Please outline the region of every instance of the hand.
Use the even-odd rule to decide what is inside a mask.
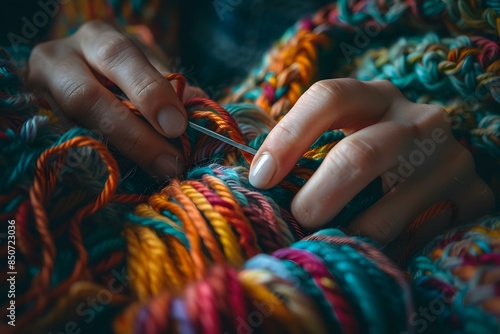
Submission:
[[[446,112],[440,107],[433,105],[416,104],[407,100],[395,86],[385,81],[362,82],[352,79],[336,79],[321,81],[313,85],[270,133],[253,160],[250,172],[250,181],[255,187],[264,188],[272,187],[285,177],[303,154],[322,133],[330,129],[342,129],[348,135],[331,150],[319,168],[294,198],[291,209],[294,216],[305,228],[317,228],[334,218],[350,200],[380,174],[385,184],[385,196],[357,217],[347,228],[354,233],[368,236],[384,245],[393,240],[421,213],[436,203],[445,200],[451,200],[458,208],[458,219],[467,219],[493,206],[494,198],[492,191],[475,173],[473,158],[469,152],[454,139]]]
[[[85,24],[73,35],[64,39],[47,42],[35,47],[30,57],[29,64],[28,84],[32,87],[45,90],[46,95],[69,116],[92,130],[107,137],[110,143],[123,154],[136,162],[145,170],[158,176],[175,175],[183,171],[182,154],[165,139],[176,137],[184,133],[187,123],[186,112],[173,87],[167,79],[160,73],[158,64],[153,65],[140,49],[127,37],[108,24],[97,21],[92,21]],[[145,122],[134,115],[103,85],[107,78],[115,83],[141,112],[147,121]],[[187,90],[187,94],[193,94],[193,90]],[[196,90],[195,94],[203,94]]]

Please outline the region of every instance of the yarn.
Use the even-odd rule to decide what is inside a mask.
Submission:
[[[409,268],[414,279],[415,296],[419,296],[417,303],[432,310],[439,306],[436,320],[428,324],[428,328],[435,331],[447,329],[451,323],[453,332],[474,333],[480,332],[491,333],[498,332],[500,328],[498,321],[500,294],[498,288],[498,273],[500,236],[499,231],[500,219],[496,216],[483,219],[477,224],[451,231],[437,238],[423,249],[419,255],[414,258]]]
[[[434,321],[425,320],[426,327],[446,332],[498,332],[497,269],[498,217],[439,237],[410,262],[411,280],[368,239],[348,236],[339,229],[325,229],[313,234],[300,228],[290,213],[291,199],[322,162],[329,150],[345,136],[341,131],[329,131],[320,136],[280,185],[268,190],[253,189],[248,181],[248,169],[252,156],[190,129],[174,143],[182,150],[189,172],[162,185],[105,145],[95,133],[78,127],[64,129],[60,115],[54,115],[47,103],[26,92],[4,53],[0,54],[0,221],[16,220],[17,257],[16,310],[18,327],[12,329],[24,332],[52,331],[74,321],[76,328],[102,331],[159,333],[168,331],[217,333],[254,330],[260,332],[325,333],[329,332],[366,333],[419,332],[422,326],[420,308],[442,306]],[[380,4],[339,2],[300,22],[265,56],[262,66],[226,98],[225,108],[210,99],[196,98],[184,103],[190,120],[257,149],[272,128],[313,82],[322,76],[321,67],[343,40],[352,37],[352,27],[377,26],[383,33],[411,18],[409,25],[422,26],[433,24],[464,33],[479,33],[483,36],[439,37],[435,34],[401,39],[394,46],[377,49],[354,61],[363,65],[356,75],[361,79],[391,79],[412,101],[442,103],[456,122],[455,133],[464,144],[498,162],[498,95],[494,87],[498,82],[498,7],[485,8],[463,1],[442,3],[435,1]],[[379,177],[354,198],[329,225],[340,228],[383,195]],[[452,202],[437,203],[413,222],[396,242],[405,246],[397,261],[402,265],[415,253],[414,233],[428,218],[455,207]],[[182,97],[186,82],[180,74],[167,75],[168,80],[176,80],[176,93]],[[141,118],[141,114],[111,82],[107,87]],[[471,96],[479,99],[475,110],[457,102]],[[1,245],[2,260],[6,263],[7,246]],[[7,300],[3,294],[0,300],[4,313]],[[485,91],[484,99],[473,94]]]
[[[248,261],[243,271],[239,272],[221,264],[211,268],[204,279],[189,285],[181,296],[166,294],[157,297],[144,304],[139,303],[130,305],[123,315],[115,321],[115,330],[119,333],[128,333],[131,327],[137,332],[164,332],[189,327],[188,332],[212,333],[259,330],[288,333],[319,333],[323,332],[370,333],[400,332],[406,329],[406,318],[412,311],[409,286],[403,274],[374,247],[361,238],[349,238],[343,232],[333,229],[326,229],[286,248],[282,248],[271,255],[260,254]],[[155,317],[155,312],[165,314],[176,304],[186,316],[170,318],[166,323],[164,319]],[[368,300],[372,298],[392,298],[388,308],[376,308],[382,301]],[[212,307],[208,312],[207,307]]]
[[[32,167],[36,171],[25,198],[19,193],[19,209],[4,213],[7,218],[15,218],[20,230],[19,244],[26,256],[24,268],[27,287],[16,301],[26,312],[18,317],[20,322],[35,330],[61,322],[65,314],[59,306],[47,313],[46,308],[57,299],[63,305],[77,305],[78,294],[72,293],[72,288],[81,281],[94,280],[106,286],[117,280],[108,273],[125,263],[127,274],[134,279],[124,284],[138,301],[146,301],[162,292],[176,293],[185,289],[188,283],[205,277],[210,266],[228,264],[240,269],[246,259],[262,252],[271,252],[284,247],[303,236],[304,232],[294,220],[288,210],[290,200],[332,147],[344,136],[339,132],[329,131],[313,145],[290,176],[276,188],[260,193],[250,186],[248,180],[248,155],[238,153],[230,146],[213,153],[205,148],[211,146],[208,138],[201,138],[189,132],[179,140],[188,161],[202,161],[209,156],[190,153],[202,142],[207,155],[220,155],[224,164],[238,163],[242,166],[226,166],[215,164],[193,168],[184,181],[172,180],[168,186],[156,193],[143,196],[118,192],[119,168],[109,150],[89,132],[76,127],[59,137],[50,132],[50,122],[47,116],[36,115],[20,125],[20,132],[9,131],[10,136],[3,137],[7,144],[3,146],[5,157],[18,155],[21,162],[26,155],[34,157],[10,170],[23,179]],[[206,121],[204,125],[229,136],[238,142],[247,143],[238,126],[226,110],[208,99],[194,99],[186,103],[191,119]],[[348,210],[350,216],[376,199],[372,191],[366,191],[368,198],[356,199]],[[167,79],[176,79],[178,95],[182,96],[185,80],[180,76],[172,73]],[[261,143],[265,135],[250,131],[251,145]],[[133,213],[123,205],[139,203]],[[18,186],[14,180],[5,184],[6,188]],[[91,232],[97,228],[103,232],[103,237]],[[128,300],[126,295],[119,294],[117,300]],[[128,101],[123,102],[134,111],[139,113]],[[70,163],[78,156],[78,166]],[[127,223],[119,225],[118,217]],[[8,196],[2,204],[10,204]],[[79,179],[91,178],[82,184]],[[339,215],[345,221],[349,215]],[[21,145],[25,151],[19,153]]]

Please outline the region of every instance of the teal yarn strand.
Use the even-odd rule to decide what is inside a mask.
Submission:
[[[124,218],[131,223],[149,227],[156,231],[169,235],[173,236],[177,239],[184,245],[189,248],[189,244],[186,237],[184,233],[182,233],[180,229],[177,229],[164,222],[150,218],[150,219],[143,217],[139,217],[133,214],[129,214]]]
[[[191,164],[181,183],[188,181],[206,188],[203,177],[212,176],[229,191],[248,223],[247,254],[263,251],[270,253],[284,247],[310,253],[325,266],[345,306],[351,308],[360,333],[420,332],[422,325],[413,325],[412,320],[421,321],[420,307],[427,307],[440,298],[443,291],[449,292],[450,301],[443,301],[442,312],[426,323],[430,331],[459,333],[498,332],[497,318],[488,303],[495,293],[495,284],[487,280],[490,269],[497,267],[499,223],[493,219],[459,231],[445,233],[414,258],[409,268],[412,279],[408,279],[379,251],[378,246],[363,238],[348,236],[336,229],[326,229],[292,245],[310,231],[302,231],[288,212],[292,198],[308,178],[306,174],[318,168],[331,146],[345,137],[341,131],[327,131],[310,148],[315,151],[297,162],[303,173],[292,173],[278,186],[264,191],[251,187],[248,180],[248,162],[234,150],[188,130]],[[458,118],[460,141],[486,151],[494,159],[499,158],[497,105],[500,100],[495,62],[498,58],[497,40],[470,36],[442,37],[443,21],[465,33],[486,30],[489,37],[497,18],[493,10],[481,12],[483,3],[477,3],[480,16],[465,17],[470,9],[465,1],[390,2],[386,3],[337,1],[340,22],[333,22],[337,12],[323,12],[333,21],[316,26],[313,19],[301,22],[287,32],[283,40],[292,40],[303,26],[338,37],[338,41],[352,40],[356,28],[377,27],[383,29],[370,46],[379,45],[382,49],[366,52],[362,59],[363,67],[356,75],[367,80],[388,79],[399,87],[412,101],[453,106],[484,91],[486,97],[478,100],[471,112]],[[49,277],[51,291],[67,279],[83,253],[86,261],[78,280],[105,284],[113,271],[125,267],[134,256],[148,253],[127,244],[126,231],[145,231],[160,244],[167,239],[183,250],[172,257],[174,262],[195,249],[193,240],[201,237],[194,232],[188,237],[181,219],[172,211],[151,207],[158,219],[142,216],[134,207],[150,194],[158,194],[162,186],[110,147],[121,171],[117,189],[106,205],[90,216],[85,216],[73,234],[68,236],[68,224],[82,207],[92,203],[101,192],[109,173],[107,166],[97,152],[81,148],[72,148],[63,153],[78,160],[77,164],[69,165],[67,159],[55,191],[44,199],[49,220],[47,225],[57,250]],[[22,287],[29,286],[30,281],[43,267],[39,258],[40,236],[35,227],[39,212],[34,212],[28,194],[33,185],[35,164],[43,152],[78,137],[100,139],[96,134],[82,128],[64,129],[50,115],[38,114],[37,99],[23,90],[19,79],[5,61],[0,64],[0,166],[1,214],[9,219],[15,217],[19,222],[19,238],[28,243],[26,273]],[[131,287],[123,292],[135,302],[130,304],[130,330],[155,332],[157,319],[175,329],[183,321],[183,328],[210,327],[211,316],[227,319],[234,311],[223,309],[235,299],[254,310],[249,297],[236,279],[236,271],[227,269],[224,274],[232,279],[208,276],[200,269],[199,279],[192,284],[200,294],[189,298],[182,289],[157,294],[163,287],[139,300]],[[319,318],[330,321],[332,331],[340,332],[347,322],[325,292],[327,286],[318,280],[310,268],[295,261],[259,254],[246,264],[246,270],[262,270],[292,287],[297,284],[295,293],[318,309]],[[244,140],[258,149],[276,122],[251,102],[262,96],[263,87],[254,87],[242,93],[243,98],[226,106],[230,116],[237,122]],[[377,178],[348,204],[328,226],[345,226],[359,213],[383,197],[381,179]],[[383,39],[405,23],[411,13],[410,21],[428,30],[425,22],[436,23],[436,32],[420,37],[410,36],[391,46]],[[168,279],[152,265],[145,270],[138,265],[136,274],[144,274],[145,284]],[[255,83],[270,85],[280,74],[264,69],[255,70]],[[285,85],[270,92],[270,104],[292,91],[299,95],[300,89],[293,90]],[[236,249],[244,242],[232,220],[236,215],[227,214],[227,231],[238,235]],[[216,234],[207,217],[203,216],[200,224],[207,223],[207,233],[214,236],[214,249],[221,243],[222,235]],[[218,206],[231,210],[227,202],[218,199],[213,188],[205,191]],[[53,309],[53,302],[64,302],[62,298],[50,301],[40,318],[34,318],[34,324]],[[210,260],[207,241],[201,240],[200,254]],[[225,305],[224,290],[239,293]],[[178,305],[185,309],[185,316],[173,312],[168,308]],[[42,299],[34,297],[22,307],[28,309]],[[51,163],[60,160],[56,157],[50,160],[46,172],[57,170]],[[81,231],[82,245],[72,244]],[[467,265],[476,269],[472,278],[468,276]],[[120,203],[117,199],[122,195],[135,195]],[[141,1],[133,1],[131,9],[136,10]],[[203,125],[215,126],[207,120],[199,119]],[[193,269],[179,266],[179,273]],[[137,263],[148,260],[147,256],[139,257]],[[132,286],[141,279],[137,278],[127,283]],[[264,63],[270,64],[272,57],[265,57]],[[323,50],[311,48],[323,57]],[[473,52],[461,52],[470,48]]]
[[[496,298],[498,294],[494,287],[496,283],[479,282],[495,271],[500,261],[500,253],[498,247],[500,220],[497,216],[483,217],[475,224],[451,230],[444,234],[437,237],[415,256],[408,268],[414,279],[413,283],[418,309],[422,308],[429,309],[432,303],[435,310],[438,306],[443,309],[441,313],[435,316],[436,322],[424,322],[430,329],[447,333],[494,333],[500,331],[500,326],[493,310],[484,309],[480,303]],[[422,315],[415,314],[415,323],[424,324]],[[480,292],[487,289],[488,293]]]

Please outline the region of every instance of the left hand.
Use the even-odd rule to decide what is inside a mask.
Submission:
[[[110,144],[126,157],[134,161],[146,171],[162,179],[181,174],[184,168],[181,152],[167,139],[177,137],[184,133],[187,125],[187,116],[183,103],[175,91],[173,82],[169,82],[163,75],[166,71],[154,57],[146,55],[138,44],[113,26],[101,21],[87,21],[72,36],[39,44],[35,46],[30,56],[27,83],[31,89],[37,89],[53,106],[53,110],[62,112],[63,116],[87,127],[108,140]],[[144,121],[132,113],[105,85],[109,79],[123,91],[144,117]],[[188,87],[184,92],[183,101],[192,97],[205,95],[201,90]]]
[[[380,174],[385,184],[385,196],[372,206],[355,218],[348,228],[351,232],[369,237],[384,245],[395,239],[419,214],[440,201],[450,200],[458,207],[458,220],[470,218],[494,206],[494,196],[490,188],[476,175],[472,156],[469,151],[454,139],[446,112],[440,107],[433,105],[415,104],[406,99],[396,87],[387,81],[362,82],[352,79],[334,79],[317,82],[303,95],[285,117],[272,130],[254,158],[250,171],[250,182],[257,188],[268,188],[274,186],[284,178],[310,146],[321,134],[330,129],[341,129],[348,135],[331,150],[321,165],[295,197],[292,203],[292,214],[305,228],[318,228],[333,219],[349,201]]]

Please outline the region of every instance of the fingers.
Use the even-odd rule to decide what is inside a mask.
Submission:
[[[457,142],[455,142],[453,152],[447,156],[451,166],[445,166],[448,168],[441,168],[439,174],[443,178],[449,180],[449,191],[448,196],[459,208],[457,219],[462,221],[470,219],[482,212],[494,207],[495,203],[495,197],[493,192],[489,186],[475,173],[475,166],[473,158],[470,152],[463,147]]]
[[[186,123],[185,111],[172,86],[163,76],[152,64],[133,43],[110,26],[97,22],[91,22],[84,25],[72,37],[41,44],[34,49],[30,58],[28,82],[32,88],[43,88],[65,113],[92,129],[103,135],[123,154],[136,162],[144,169],[159,176],[175,175],[182,171],[183,165],[177,158],[181,154],[163,138],[180,135],[185,129]],[[137,118],[100,83],[101,77],[112,80],[123,90],[142,113],[149,124]],[[184,99],[205,94],[201,91],[187,87],[184,93]]]
[[[446,191],[447,182],[442,178],[434,176],[435,177],[427,177],[417,181],[413,180],[406,182],[387,194],[375,204],[365,211],[348,226],[348,230],[357,235],[369,236],[373,240],[378,242],[382,245],[385,245],[396,238],[406,227],[410,223],[421,213],[434,204],[440,201]]]
[[[110,143],[127,157],[135,161],[144,169],[159,176],[176,175],[182,171],[183,166],[179,159],[180,153],[148,124],[136,117],[110,92],[99,83],[85,63],[79,57],[71,57],[64,62],[54,64],[46,60],[43,66],[38,66],[36,71],[29,71],[33,81],[43,80],[54,100],[63,110],[72,111],[68,114],[80,121],[87,127],[109,138]]]
[[[306,92],[292,109],[271,132],[257,153],[250,171],[250,181],[255,187],[266,188],[273,186],[286,176],[296,162],[317,138],[327,129],[341,129],[350,134],[333,148],[319,168],[297,194],[292,203],[292,213],[299,223],[306,228],[317,228],[334,218],[348,202],[376,177],[391,172],[396,178],[396,186],[374,205],[354,221],[350,228],[355,233],[364,235],[385,244],[397,237],[418,215],[436,203],[449,199],[458,206],[460,219],[470,217],[492,206],[494,202],[491,190],[476,176],[471,155],[454,138],[444,110],[438,106],[410,103],[392,84],[385,82],[361,82],[354,80],[339,79],[319,82]]]
[[[449,191],[450,183],[445,178],[436,176],[434,177],[423,178],[417,182],[405,183],[397,190],[386,195],[374,205],[364,212],[347,227],[353,234],[367,236],[383,245],[386,245],[398,237],[403,231],[415,218],[433,205],[439,202],[444,198],[443,194]],[[457,214],[463,219],[472,218],[471,211],[475,215],[493,206],[492,193],[490,189],[480,180],[475,180],[472,184],[468,185],[465,190],[468,195],[467,198],[463,198],[451,200],[459,209]],[[441,231],[439,226],[433,230]],[[442,225],[446,225],[446,222],[438,222]],[[432,231],[429,226],[427,229]],[[471,198],[474,200],[470,203]]]
[[[292,213],[301,225],[307,228],[315,228],[321,226],[329,221],[358,193],[369,183],[381,174],[395,165],[399,154],[408,144],[411,135],[407,128],[393,123],[383,122],[363,129],[347,137],[338,143],[329,153],[319,168],[297,194],[292,203]]]
[[[357,130],[377,122],[397,99],[393,95],[399,98],[401,94],[395,92],[391,85],[367,83],[352,79],[333,80],[321,81],[311,87],[298,101],[290,111],[276,126],[269,134],[256,155],[250,171],[250,181],[253,186],[260,188],[268,188],[273,186],[286,176],[302,155],[319,136],[328,129],[352,129]]]
[[[92,69],[101,75],[111,80],[121,88],[131,101],[141,112],[151,125],[160,133],[168,137],[176,137],[184,133],[187,123],[187,116],[182,103],[178,98],[175,91],[169,82],[148,60],[141,50],[134,45],[128,38],[107,24],[93,21],[82,26],[72,38],[73,45],[83,56]]]
[[[451,153],[447,155],[451,163],[441,165],[432,172],[422,176],[408,179],[394,188],[374,205],[365,211],[347,227],[353,234],[367,236],[383,245],[387,244],[397,238],[403,231],[415,218],[433,205],[444,200],[449,200],[458,208],[457,219],[462,220],[469,219],[477,214],[494,206],[494,197],[491,190],[474,172],[474,165],[471,154],[459,144],[455,142],[447,149]],[[426,230],[433,231],[428,226]],[[433,230],[440,231],[439,227]],[[440,225],[446,225],[445,221]]]

